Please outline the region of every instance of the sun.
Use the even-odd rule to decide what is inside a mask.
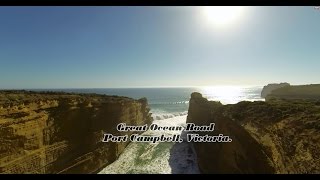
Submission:
[[[235,23],[243,14],[245,10],[245,7],[237,6],[206,6],[208,7],[204,7],[203,11],[208,22],[211,23],[212,23],[217,26],[221,26],[221,27]]]

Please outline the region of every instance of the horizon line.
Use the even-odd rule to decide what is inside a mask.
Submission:
[[[127,86],[109,87],[45,87],[25,88],[0,88],[0,90],[52,90],[71,89],[141,89],[146,88],[144,89],[151,88],[199,88],[218,87],[261,87],[265,86],[269,84],[274,84],[285,83],[283,82],[276,82],[272,83],[269,83],[261,85],[262,84],[250,84],[244,85],[246,84],[239,85],[241,84],[231,85],[223,84],[217,85],[219,84],[213,85],[208,85],[182,86]],[[300,84],[302,83],[296,84],[297,83],[293,84],[289,83],[291,86],[308,85],[315,85],[320,84],[320,83],[312,83]]]
[[[62,87],[56,88],[58,87],[50,88],[37,88],[0,88],[0,90],[41,90],[58,89],[56,90],[63,89],[131,89],[156,88],[197,88],[214,87],[218,87],[216,86],[225,87],[250,87],[261,86],[265,86],[263,85],[204,85],[202,86],[134,86],[124,87],[126,86],[120,87],[122,86],[118,87]]]

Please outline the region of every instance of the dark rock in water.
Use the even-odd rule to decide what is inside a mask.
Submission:
[[[267,95],[271,94],[272,91],[277,89],[280,88],[290,86],[290,84],[288,83],[281,83],[279,84],[268,84],[268,85],[263,87],[261,94],[262,99],[263,98],[266,98],[267,96]]]
[[[0,173],[94,173],[116,160],[129,142],[119,143],[102,143],[103,133],[111,133],[115,135],[122,135],[131,133],[129,132],[119,132],[115,130],[118,123],[125,123],[129,125],[142,125],[151,123],[151,117],[146,99],[134,100],[126,97],[110,96],[94,94],[78,94],[55,92],[4,91],[0,91]]]
[[[198,125],[215,123],[215,130],[208,135],[221,134],[232,137],[232,142],[226,143],[193,143],[197,154],[199,167],[202,173],[320,173],[320,144],[318,143],[320,140],[320,107],[316,101],[294,100],[282,100],[266,102],[259,101],[255,102],[248,102],[244,101],[237,104],[227,105],[222,105],[216,102],[211,102],[197,95],[197,98],[191,97],[187,121]]]

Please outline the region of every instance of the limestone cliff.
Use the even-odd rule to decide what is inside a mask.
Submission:
[[[229,143],[194,143],[194,146],[197,153],[199,168],[202,173],[273,173],[275,169],[271,166],[264,149],[246,130],[237,123],[233,121],[223,114],[224,107],[221,103],[208,100],[202,97],[202,95],[198,93],[193,93],[190,100],[187,121],[187,123],[194,123],[197,125],[207,125],[213,122],[215,123],[215,130],[212,132],[202,134],[215,135],[223,134],[230,136],[233,140]]]
[[[93,173],[104,167],[114,161],[120,154],[126,146],[128,142],[124,143],[104,143],[101,141],[104,133],[111,133],[120,135],[116,129],[116,125],[121,122],[133,125],[151,124],[151,117],[146,99],[135,100],[125,97],[111,96],[92,94],[75,94],[46,92],[12,91],[0,91],[0,173]]]
[[[278,88],[287,87],[291,85],[288,83],[283,83],[277,84],[273,83],[275,84],[269,84],[263,87],[262,91],[261,92],[261,96],[262,98],[266,98],[267,96],[267,95],[271,94],[272,91],[278,89]]]
[[[299,100],[295,101],[276,101],[264,102],[260,101],[254,102],[241,102],[237,104],[227,105],[222,105],[217,102],[209,102],[198,93],[193,93],[191,97],[187,121],[197,124],[207,124],[211,122],[216,123],[214,134],[222,133],[229,136],[234,140],[230,143],[194,143],[198,158],[199,168],[204,173],[320,173],[320,154],[319,150],[320,132],[320,106],[316,102]]]
[[[320,100],[320,84],[312,84],[308,85],[303,85],[287,86],[279,88],[274,90],[264,98],[268,101],[274,99],[285,99],[287,100],[294,99],[315,100]]]

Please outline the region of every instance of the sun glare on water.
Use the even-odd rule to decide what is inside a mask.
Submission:
[[[244,95],[243,89],[242,87],[234,86],[209,86],[207,87],[203,87],[201,88],[201,92],[205,98],[206,97],[209,100],[217,101],[221,101],[221,103],[226,104],[233,104],[239,102],[240,99],[243,99]]]
[[[235,6],[207,6],[205,7],[204,7],[203,11],[208,22],[213,24],[219,27],[222,27],[228,25],[233,24],[243,15],[245,11],[245,7]]]

